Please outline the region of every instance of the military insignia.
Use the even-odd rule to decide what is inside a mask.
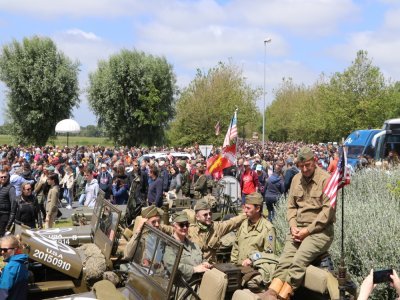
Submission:
[[[269,237],[269,241],[273,241],[273,236],[271,234]]]

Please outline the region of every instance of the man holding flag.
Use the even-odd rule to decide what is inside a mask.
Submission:
[[[335,209],[331,206],[329,197],[324,194],[326,186],[329,180],[329,174],[317,166],[314,157],[313,151],[307,147],[302,147],[298,154],[298,168],[302,171],[294,176],[289,193],[287,217],[290,228],[290,232],[287,236],[283,252],[276,269],[273,275],[273,279],[267,292],[263,294],[262,299],[283,299],[289,299],[295,289],[301,286],[304,279],[306,268],[319,256],[328,250],[333,240],[334,235],[333,230],[333,224],[335,221]]]

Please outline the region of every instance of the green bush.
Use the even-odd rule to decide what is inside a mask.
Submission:
[[[392,267],[400,274],[400,236],[399,199],[397,195],[391,191],[390,186],[395,186],[400,175],[400,170],[385,171],[375,170],[365,170],[354,175],[350,184],[344,188],[344,250],[345,262],[348,272],[356,283],[360,285],[362,281],[369,273],[371,269],[375,270]],[[337,207],[335,230],[335,238],[330,250],[331,255],[337,269],[341,254],[341,212],[342,206],[341,197],[342,193],[340,190]],[[276,219],[274,223],[277,230],[278,241],[283,244],[285,235],[289,230],[286,218],[286,199],[282,198],[276,212]],[[395,299],[395,291],[386,284],[378,284],[370,299]]]

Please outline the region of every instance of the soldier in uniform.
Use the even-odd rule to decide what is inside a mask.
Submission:
[[[144,224],[145,223],[155,228],[160,229],[164,232],[168,234],[172,234],[172,227],[170,226],[161,225],[161,217],[164,212],[160,209],[153,205],[142,210],[141,214],[141,218],[137,219],[138,224],[133,235],[127,244],[124,250],[124,255],[123,260],[128,260],[132,259],[137,244],[139,240],[140,232]]]
[[[304,279],[306,268],[319,256],[328,250],[333,240],[333,224],[335,220],[335,210],[330,206],[328,197],[322,193],[330,175],[316,165],[314,158],[314,154],[311,149],[307,147],[300,148],[298,156],[298,166],[301,172],[294,176],[289,193],[287,217],[290,228],[290,232],[287,236],[282,256],[280,258],[271,283],[267,292],[263,294],[263,299],[289,299],[293,293],[302,283]]]
[[[189,220],[186,212],[182,212],[176,213],[173,218],[173,236],[175,239],[183,244],[183,249],[181,257],[178,268],[181,273],[183,278],[188,282],[192,279],[193,275],[197,273],[203,273],[212,268],[212,265],[205,261],[202,257],[202,253],[198,245],[194,243],[187,238],[188,234]],[[170,249],[172,248],[167,246],[165,251],[164,260],[167,269],[171,272],[175,261],[177,253],[176,253]]]
[[[190,197],[190,180],[189,173],[186,167],[186,161],[182,160],[179,163],[179,173],[177,176],[177,180],[176,193],[178,193],[181,189],[184,197]]]
[[[194,195],[196,199],[199,199],[207,195],[208,192],[207,179],[206,175],[204,174],[205,172],[205,167],[201,165],[199,166],[198,166],[196,170],[197,180],[194,182],[193,187],[194,191]]]
[[[237,233],[237,237],[232,249],[231,256],[231,262],[242,266],[242,273],[251,273],[252,277],[244,276],[244,282],[241,283],[254,291],[259,291],[263,289],[271,279],[277,261],[275,256],[276,250],[276,238],[275,229],[271,223],[262,215],[263,199],[260,193],[255,192],[245,196],[244,211],[248,220],[242,223]]]
[[[195,213],[196,223],[189,226],[189,239],[198,245],[199,245],[202,251],[204,259],[211,263],[216,263],[217,261],[216,253],[221,244],[221,238],[228,233],[238,228],[246,218],[245,213],[225,221],[213,222],[211,208],[207,201],[203,199],[199,199],[194,207]]]

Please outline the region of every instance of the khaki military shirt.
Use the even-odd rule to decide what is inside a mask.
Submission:
[[[323,231],[322,230],[327,226],[335,222],[335,210],[331,207],[329,198],[323,194],[323,190],[329,178],[329,174],[318,167],[317,167],[312,177],[308,183],[301,173],[294,175],[289,194],[287,217],[290,227],[307,227],[310,234]]]
[[[203,261],[202,254],[199,246],[187,239],[183,243],[183,249],[181,257],[178,268],[181,273],[182,273],[183,277],[186,281],[190,281],[190,280],[194,273],[194,267],[200,265]],[[171,272],[176,259],[177,253],[174,252],[171,247],[167,246],[165,251],[164,258],[164,262],[167,269]]]
[[[250,224],[248,220],[242,223],[237,233],[237,237],[232,249],[231,256],[231,262],[236,264],[241,265],[244,260],[248,258],[253,254],[257,252],[273,253],[274,255],[276,252],[276,236],[275,229],[271,223],[264,217],[261,217],[256,224]]]
[[[211,263],[216,263],[216,253],[218,249],[221,245],[221,238],[228,233],[238,228],[246,218],[246,215],[242,214],[225,221],[213,222],[207,229],[203,229],[197,224],[191,224],[189,228],[189,239],[195,243],[199,246],[203,254],[203,258]]]

